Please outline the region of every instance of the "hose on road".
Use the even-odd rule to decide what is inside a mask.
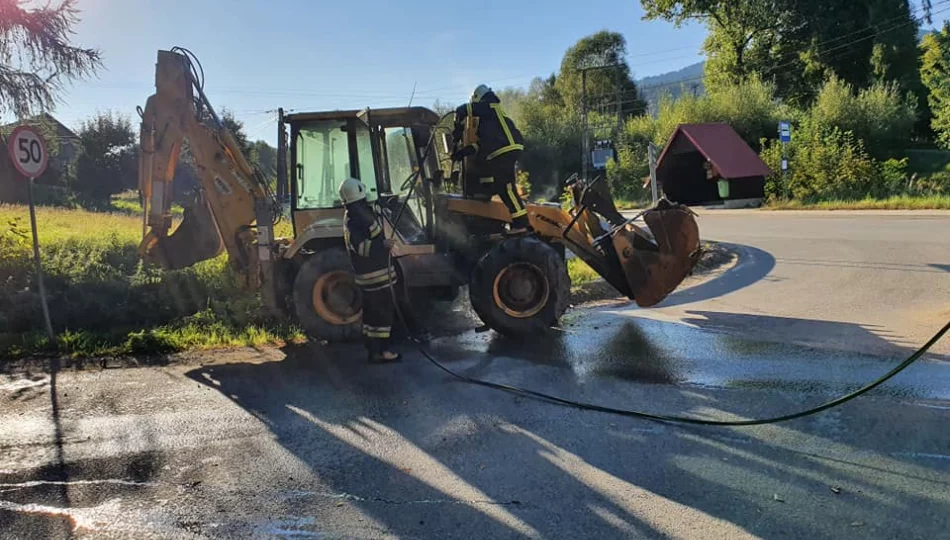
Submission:
[[[426,349],[425,344],[414,337],[411,338],[423,356],[438,368],[452,377],[461,381],[500,390],[519,395],[580,409],[669,423],[715,426],[752,426],[782,422],[813,415],[843,404],[862,395],[886,382],[921,358],[926,352],[950,330],[949,320],[935,335],[906,359],[891,370],[876,380],[850,393],[812,408],[789,414],[768,418],[744,420],[713,420],[691,417],[659,414],[612,407],[572,400],[520,387],[473,378],[457,373],[444,365]],[[397,301],[396,307],[400,320],[404,320]]]
[[[919,359],[950,330],[949,320],[937,333],[906,359],[879,378],[852,392],[812,408],[789,414],[769,418],[742,420],[714,420],[683,416],[668,415],[611,407],[563,398],[549,394],[516,386],[474,378],[459,373],[447,367],[428,351],[424,342],[417,337],[410,335],[412,331],[402,311],[394,286],[389,286],[397,316],[421,354],[436,367],[457,380],[551,403],[592,411],[669,423],[711,426],[754,426],[788,421],[820,413],[848,402],[866,393],[883,384],[907,368]],[[416,178],[421,173],[421,169],[409,177],[403,187],[410,188],[393,224],[392,235],[396,234],[395,224],[408,204]],[[422,159],[423,163],[431,148],[433,131]],[[389,265],[393,265],[391,251]]]
[[[430,352],[423,341],[411,334],[412,330],[403,313],[394,287],[390,284],[390,288],[396,313],[403,326],[410,334],[410,338],[422,355],[437,368],[459,381],[504,391],[513,394],[580,409],[616,415],[669,423],[711,426],[753,426],[783,422],[817,414],[850,401],[866,393],[883,384],[919,360],[936,343],[950,331],[950,320],[917,350],[895,367],[877,379],[854,391],[840,397],[811,408],[797,412],[768,418],[743,420],[713,420],[685,416],[667,415],[606,406],[568,399],[537,391],[511,385],[478,379],[461,374],[447,367]],[[392,265],[392,257],[390,253],[390,265]]]

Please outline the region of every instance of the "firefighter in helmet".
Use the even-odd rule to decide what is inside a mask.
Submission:
[[[371,363],[397,362],[402,357],[391,349],[391,338],[394,315],[394,306],[391,288],[396,282],[396,271],[390,264],[391,241],[384,239],[382,226],[379,218],[366,199],[367,190],[361,182],[354,178],[348,178],[340,185],[340,195],[345,207],[345,218],[344,239],[354,269],[356,284],[361,288],[363,313],[362,330]]]
[[[455,162],[474,155],[474,171],[466,171],[466,194],[498,195],[504,203],[511,215],[512,220],[511,231],[517,232],[530,230],[526,207],[518,193],[515,181],[518,161],[524,148],[524,138],[511,119],[507,117],[496,94],[487,85],[479,85],[474,91],[470,101],[456,108],[453,136],[456,148],[451,157]],[[474,138],[471,133],[466,135],[466,129],[475,129]]]

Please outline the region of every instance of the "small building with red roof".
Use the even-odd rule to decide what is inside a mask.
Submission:
[[[772,173],[770,169],[728,123],[708,123],[704,124],[682,124],[677,127],[658,159],[656,172],[659,187],[670,201],[691,205],[733,201],[760,200],[764,197],[764,179]],[[719,184],[720,180],[728,182],[728,196],[720,196]]]

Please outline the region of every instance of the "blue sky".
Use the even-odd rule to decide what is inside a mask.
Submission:
[[[547,75],[556,70],[565,49],[584,36],[603,29],[621,32],[628,41],[629,63],[637,77],[667,72],[698,61],[705,30],[700,24],[676,28],[667,22],[643,22],[639,0],[557,0],[460,2],[450,8],[447,3],[417,0],[311,0],[80,0],[82,23],[77,27],[76,43],[102,50],[105,67],[96,79],[77,83],[68,89],[54,114],[72,128],[98,111],[110,109],[131,115],[153,91],[155,52],[178,44],[193,50],[201,60],[206,74],[206,92],[216,109],[231,108],[254,139],[276,140],[274,114],[265,112],[276,108],[313,110],[407,105],[414,83],[417,88],[413,104],[430,105],[436,98],[453,103],[466,99],[475,85],[484,82],[495,87],[524,86],[536,75]]]

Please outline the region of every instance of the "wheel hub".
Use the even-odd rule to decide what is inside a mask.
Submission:
[[[314,309],[322,319],[332,324],[345,325],[358,321],[361,315],[361,295],[352,275],[348,271],[338,270],[321,275],[314,285],[312,296]]]
[[[493,288],[493,294],[496,305],[512,317],[521,318],[529,318],[540,312],[547,303],[550,292],[549,284],[541,269],[531,263],[514,263],[503,269],[496,277]]]

